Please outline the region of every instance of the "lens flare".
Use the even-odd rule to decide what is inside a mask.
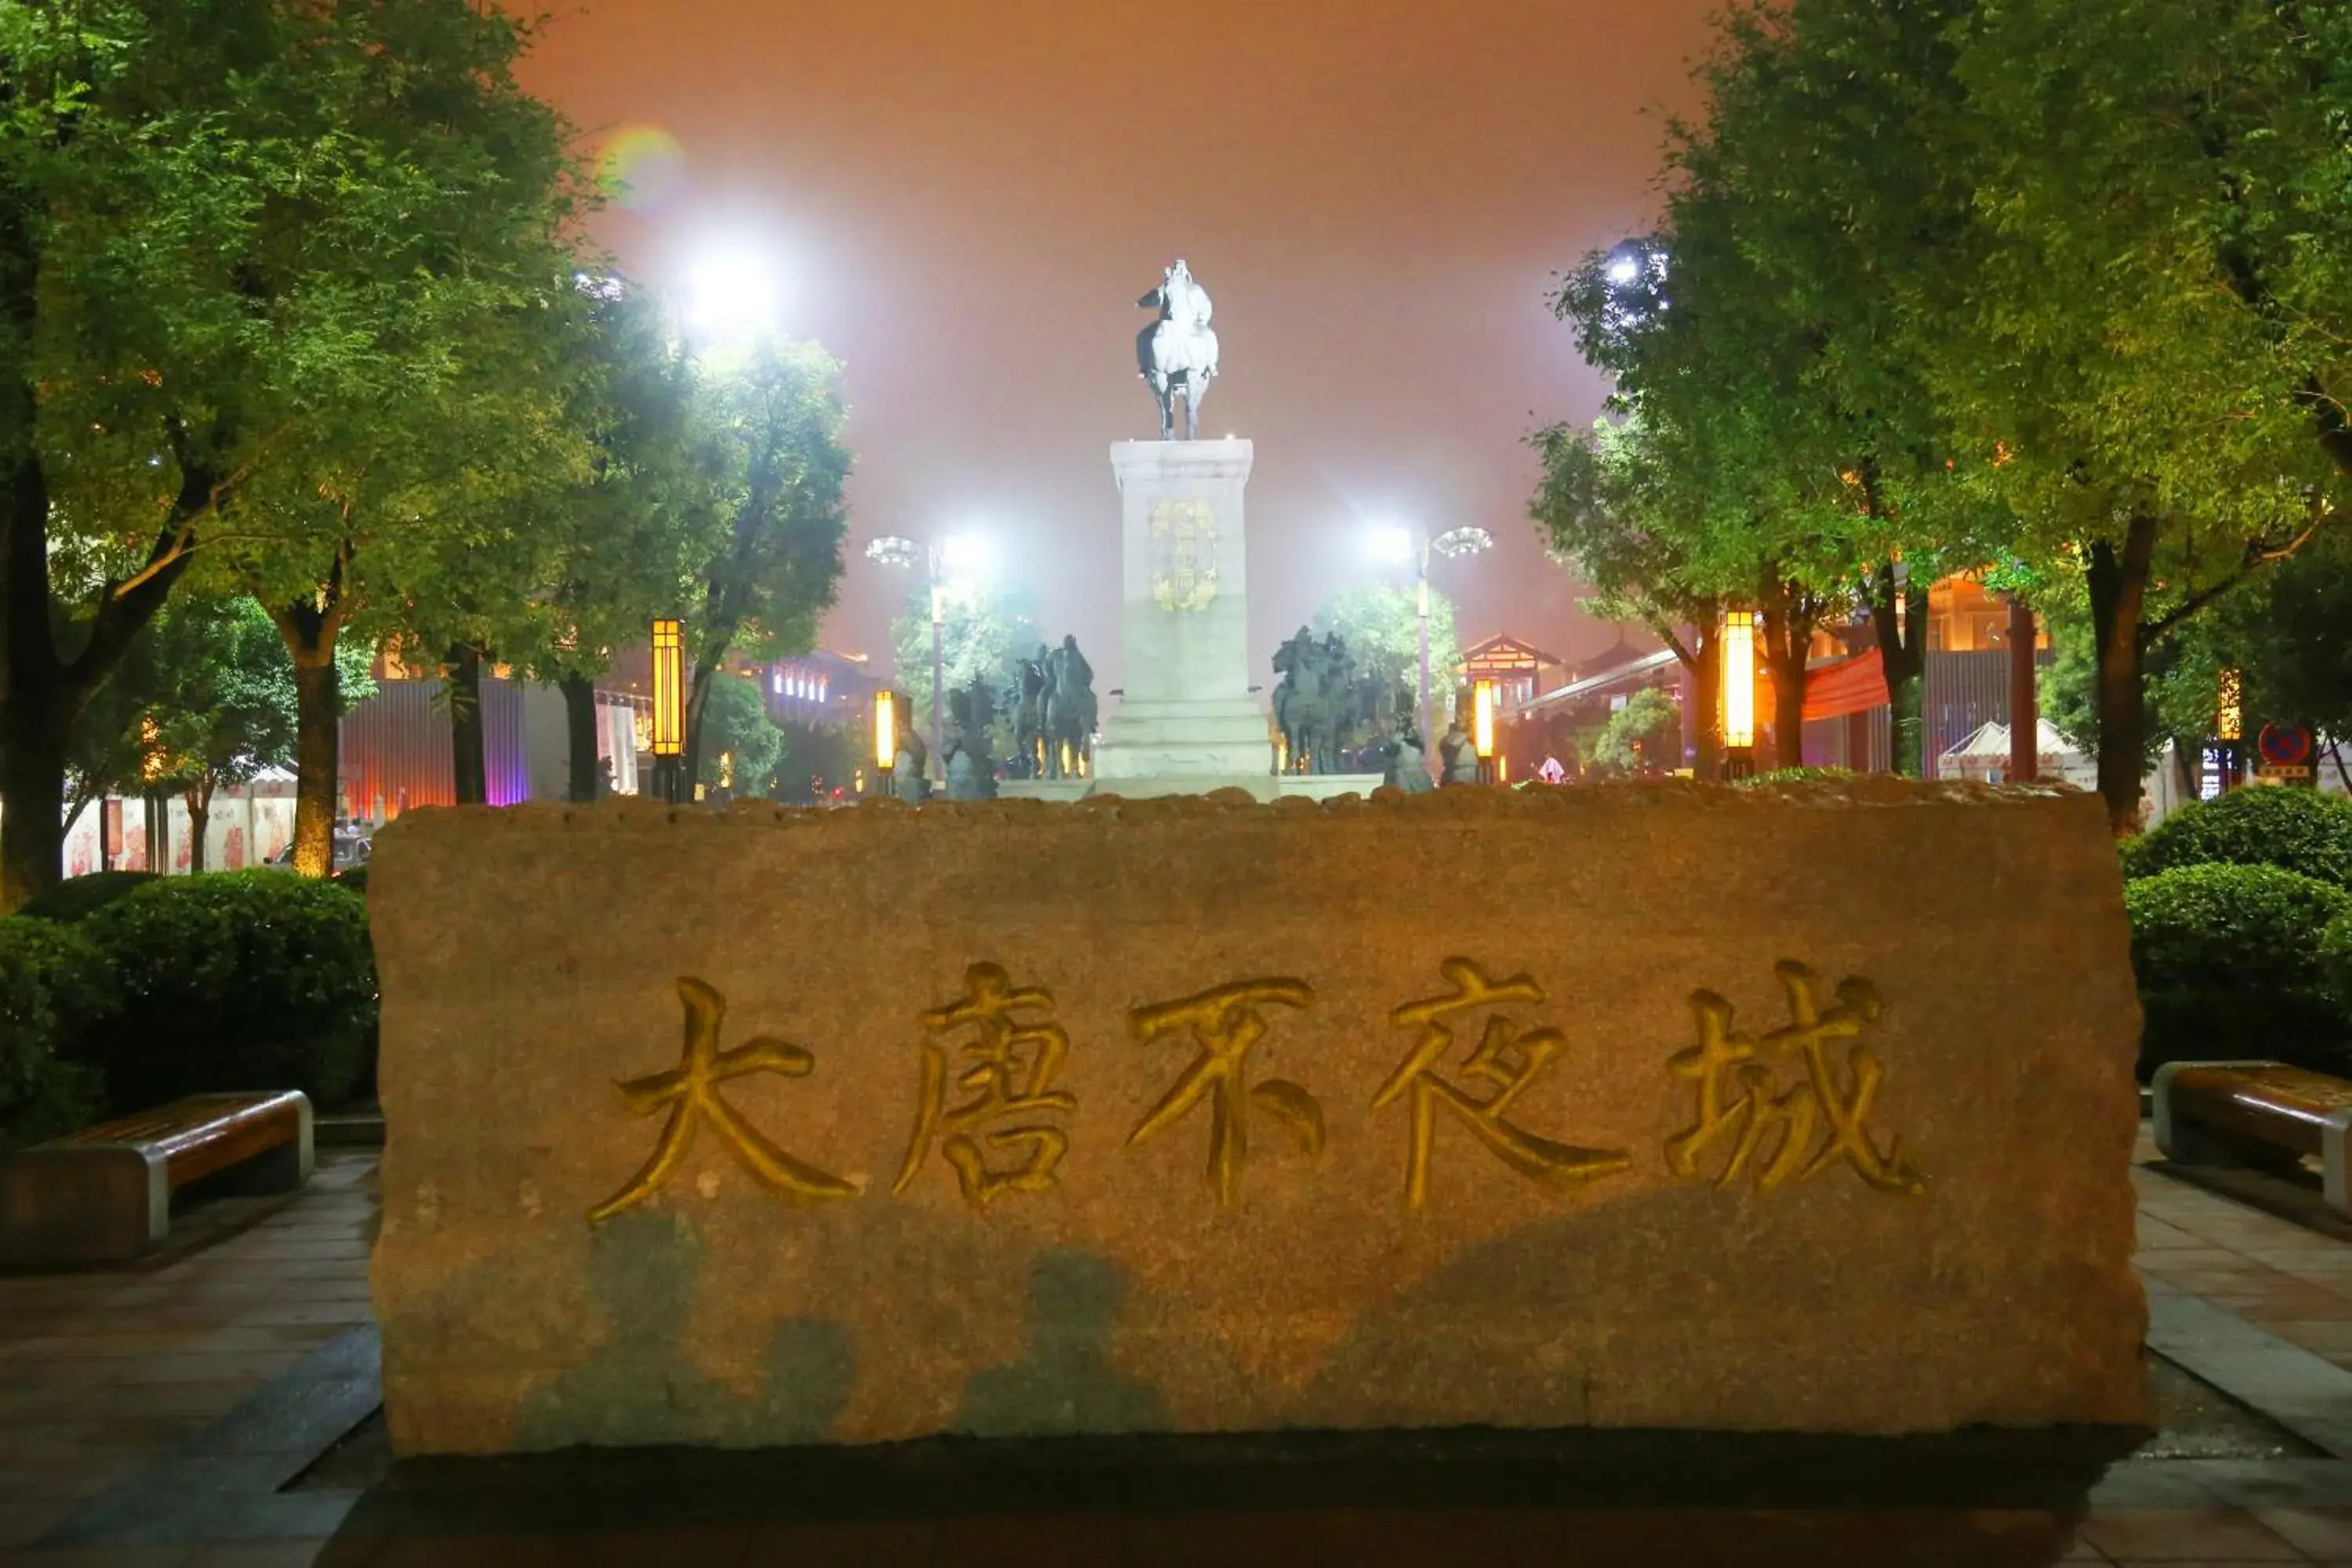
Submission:
[[[614,132],[605,142],[598,160],[599,183],[617,205],[626,210],[652,213],[667,206],[685,186],[687,175],[685,153],[677,139],[666,130],[648,124],[632,124]]]

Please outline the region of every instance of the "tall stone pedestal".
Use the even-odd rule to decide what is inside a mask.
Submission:
[[[1124,693],[1106,722],[1095,756],[1094,776],[1105,791],[1134,793],[1148,781],[1182,791],[1271,779],[1274,763],[1265,710],[1252,696],[1247,645],[1244,490],[1255,456],[1251,441],[1231,440],[1182,442],[1131,441],[1113,444],[1109,453],[1121,495]]]

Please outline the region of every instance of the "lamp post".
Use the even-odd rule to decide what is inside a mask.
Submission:
[[[866,557],[882,565],[911,568],[921,563],[929,583],[931,637],[931,692],[930,753],[943,771],[945,766],[943,720],[947,701],[944,690],[944,612],[950,571],[971,571],[977,567],[978,547],[967,538],[953,538],[937,546],[900,536],[883,536],[867,544]]]
[[[651,751],[656,760],[656,794],[668,805],[678,804],[685,734],[686,696],[682,622],[675,618],[656,618],[652,624],[652,675]]]
[[[1723,775],[1727,781],[1752,776],[1754,773],[1755,616],[1751,611],[1731,611],[1725,615],[1721,637],[1722,689],[1720,695],[1724,756]]]
[[[1435,754],[1429,739],[1431,673],[1429,631],[1431,553],[1453,560],[1475,555],[1494,546],[1494,535],[1485,528],[1464,526],[1433,536],[1422,531],[1405,529],[1391,530],[1385,537],[1385,551],[1393,559],[1412,559],[1416,564],[1416,601],[1419,675],[1416,705],[1416,726],[1426,754]]]

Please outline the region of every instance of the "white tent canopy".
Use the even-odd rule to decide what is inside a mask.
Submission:
[[[1968,764],[2005,766],[2011,756],[2011,731],[2006,722],[1988,721],[1964,741],[1942,753],[1938,763],[1956,771]],[[2037,719],[2038,760],[2053,764],[2069,758],[2080,759],[2080,752],[2045,719]]]

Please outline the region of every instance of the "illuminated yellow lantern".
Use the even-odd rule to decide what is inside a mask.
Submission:
[[[897,705],[895,691],[886,689],[876,692],[874,717],[875,757],[877,770],[887,773],[894,769],[896,755]]]
[[[1727,751],[1726,775],[1740,776],[1753,769],[1751,752],[1755,742],[1755,615],[1750,611],[1732,611],[1726,614],[1720,638],[1722,741]]]
[[[1473,742],[1476,756],[1483,761],[1493,759],[1495,750],[1495,688],[1492,679],[1481,679],[1475,682],[1473,697]]]
[[[2237,668],[2227,668],[2220,670],[2217,711],[2216,738],[2224,742],[2236,743],[2242,740],[2242,674]]]
[[[676,758],[683,755],[686,704],[682,622],[674,618],[660,618],[652,623],[652,674],[653,694],[650,752],[657,758]]]

